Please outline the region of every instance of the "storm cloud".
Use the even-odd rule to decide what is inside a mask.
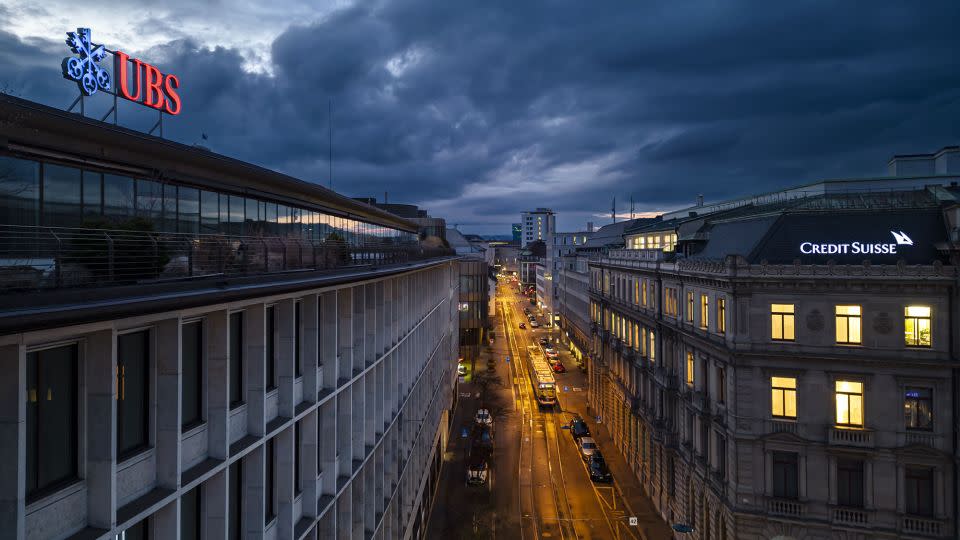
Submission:
[[[331,4],[314,13],[302,3],[277,0],[240,15],[218,18],[226,7],[218,3],[186,3],[183,11],[134,17],[109,47],[123,47],[181,77],[184,113],[165,124],[165,136],[189,144],[203,140],[212,150],[327,185],[329,106],[333,108],[333,187],[346,194],[418,203],[469,232],[506,234],[522,210],[544,205],[558,210],[561,229],[578,229],[586,221],[604,222],[614,196],[623,213],[632,194],[638,212],[666,210],[691,203],[698,193],[710,200],[780,188],[825,178],[882,175],[892,154],[927,152],[960,142],[959,4],[954,1],[917,3],[755,2],[574,2],[570,1],[453,3],[422,0]],[[69,104],[76,89],[59,77],[59,62],[67,53],[60,35],[80,25],[94,26],[82,15],[50,20],[65,26],[41,35],[22,18],[51,16],[14,7],[0,9],[0,21],[17,32],[0,33],[0,89],[60,108]],[[113,20],[122,21],[123,5],[119,3]],[[145,45],[136,37],[150,29]]]

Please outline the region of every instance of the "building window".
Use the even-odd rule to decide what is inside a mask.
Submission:
[[[863,412],[863,383],[852,381],[836,381],[835,385],[836,391],[835,395],[836,403],[836,425],[862,427],[864,415]]]
[[[694,294],[691,290],[686,293],[687,298],[685,303],[687,303],[686,310],[686,321],[692,323],[694,320]]]
[[[934,493],[933,469],[929,468],[915,467],[906,467],[905,472],[905,489],[906,511],[908,514],[931,517],[934,515],[934,505],[933,501]]]
[[[301,356],[302,344],[302,333],[301,329],[302,313],[302,303],[298,301],[295,305],[294,336],[294,346],[295,376],[298,377],[302,376],[302,360]]]
[[[836,308],[836,342],[839,344],[860,344],[862,341],[861,324],[861,307],[857,305],[838,305]]]
[[[151,536],[150,537],[149,517],[148,517],[135,524],[115,535],[114,540],[149,540]]]
[[[647,306],[648,302],[648,293],[646,280],[644,280],[644,282],[642,286],[641,297],[641,305],[645,307]]]
[[[717,332],[722,334],[725,333],[726,326],[725,321],[726,321],[725,298],[717,298]]]
[[[664,289],[665,299],[664,308],[667,315],[676,317],[678,314],[678,305],[677,290],[676,288],[666,287]]]
[[[776,451],[772,453],[773,467],[773,496],[777,498],[797,500],[798,496],[798,454],[794,452],[780,452]]]
[[[201,486],[197,486],[182,496],[180,502],[180,540],[201,540],[202,536],[201,527]]]
[[[933,430],[932,402],[932,390],[929,388],[912,388],[908,387],[905,391],[904,403],[905,427],[910,430]]]
[[[705,294],[701,294],[700,311],[700,328],[707,329],[709,325],[709,297]]]
[[[775,377],[771,377],[772,399],[772,404],[771,413],[774,418],[784,418],[797,419],[796,388],[796,379],[791,377]]]
[[[301,455],[302,433],[301,422],[296,422],[294,428],[295,468],[294,466],[295,482],[295,494],[299,495],[302,491],[302,460]]]
[[[928,306],[907,306],[905,309],[905,342],[907,346],[920,347],[931,347],[931,308]]]
[[[182,429],[185,431],[202,423],[203,386],[203,325],[202,320],[183,324],[181,339],[181,363],[182,367],[181,384]]]
[[[688,387],[693,388],[695,384],[695,361],[693,352],[689,351],[686,354],[686,383]]]
[[[117,449],[118,462],[121,458],[128,457],[149,445],[149,422],[150,352],[150,331],[144,330],[118,336],[117,353]]]
[[[649,349],[648,354],[651,362],[655,361],[656,357],[655,331],[651,330],[649,332]]]
[[[864,504],[864,463],[862,460],[837,458],[837,505],[848,507],[862,508]]]
[[[275,478],[276,474],[275,467],[275,439],[269,439],[265,444],[265,514],[265,524],[269,524],[275,516]]]
[[[718,473],[722,479],[726,480],[727,475],[726,452],[726,438],[715,431],[717,443],[717,459],[716,468]]]
[[[795,339],[795,306],[792,304],[771,304],[771,336],[773,340],[782,341],[791,341]]]
[[[266,326],[265,330],[266,352],[266,382],[267,390],[274,390],[277,386],[275,367],[276,360],[275,355],[276,347],[275,324],[275,306],[268,306],[265,311]]]
[[[78,477],[78,430],[79,418],[78,395],[78,346],[74,344],[66,346],[26,353],[26,497],[28,502],[67,484]]]
[[[230,407],[235,408],[244,403],[243,388],[243,312],[230,313],[229,320],[230,343],[229,350],[229,391]]]
[[[726,396],[726,379],[725,368],[718,366],[717,369],[717,383],[718,387],[717,398],[718,403],[725,404]]]
[[[243,503],[242,460],[237,460],[228,468],[229,480],[229,497],[228,501],[229,531],[228,537],[232,540],[240,540],[243,536],[242,527]]]

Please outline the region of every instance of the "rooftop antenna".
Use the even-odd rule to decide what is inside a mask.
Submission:
[[[328,153],[329,175],[328,181],[329,189],[332,189],[332,167],[333,163],[332,158],[332,98],[328,98]]]
[[[614,225],[616,222],[616,197],[614,196],[612,203],[611,212]]]
[[[630,200],[630,220],[634,220],[634,203],[633,196],[631,193]]]

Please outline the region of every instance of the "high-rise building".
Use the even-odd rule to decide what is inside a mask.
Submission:
[[[412,222],[312,184],[216,154],[0,95],[0,464],[0,536],[7,538],[422,538],[440,467],[456,380],[459,279],[454,256],[423,257]]]
[[[612,250],[589,263],[592,333],[589,399],[665,520],[692,526],[692,538],[784,538],[803,534],[829,538],[852,534],[865,538],[953,538],[956,534],[956,385],[957,274],[960,195],[957,173],[946,169],[942,176],[823,182],[764,196],[693,207],[629,229],[623,234],[628,249]]]
[[[530,243],[539,240],[546,242],[555,229],[555,215],[552,210],[545,208],[537,208],[536,210],[522,213],[522,233],[520,241],[521,247],[525,247]]]

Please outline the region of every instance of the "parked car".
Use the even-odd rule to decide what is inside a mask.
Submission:
[[[475,416],[475,423],[485,425],[492,426],[493,422],[493,418],[488,409],[484,408],[477,409]]]
[[[582,459],[585,461],[589,460],[594,453],[598,451],[598,447],[595,441],[592,437],[581,437],[578,441],[578,446]]]
[[[589,437],[591,434],[589,428],[583,418],[576,415],[569,423],[570,431],[575,441],[579,441],[583,437]]]
[[[554,349],[550,347],[545,347],[544,349],[545,355],[549,358],[558,358],[558,352]]]
[[[479,486],[486,483],[488,474],[488,466],[486,456],[480,452],[472,452],[468,461],[466,481],[467,485],[472,486]]]
[[[519,329],[526,329],[526,327],[525,323],[521,322],[520,324],[519,322]]]
[[[538,341],[540,345],[546,346],[550,343],[549,342],[548,338],[544,337],[540,337]]]
[[[599,451],[595,451],[588,461],[588,470],[592,481],[599,482],[612,482],[612,475],[602,455]]]
[[[488,456],[492,453],[493,447],[493,433],[492,426],[481,424],[475,424],[472,431],[470,443],[471,445],[471,452],[481,452]]]
[[[551,363],[551,367],[554,373],[564,373],[567,371],[563,363],[558,361]]]
[[[536,320],[532,320],[530,323],[531,328],[537,328],[540,326],[538,322]]]

